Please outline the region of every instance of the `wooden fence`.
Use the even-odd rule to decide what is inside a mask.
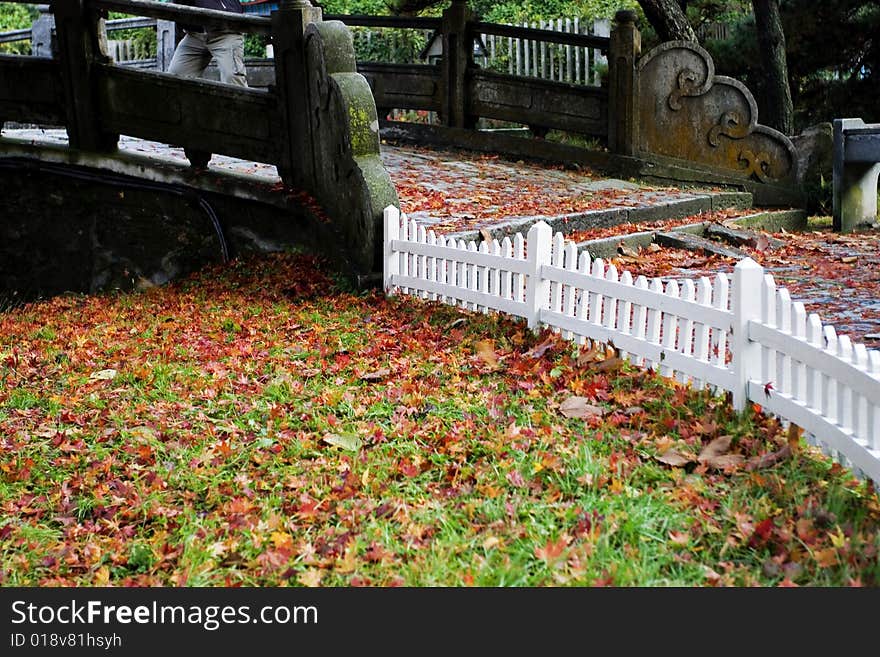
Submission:
[[[731,278],[722,272],[713,279],[666,281],[637,276],[588,255],[543,222],[533,225],[528,234],[478,244],[443,237],[416,225],[392,206],[385,209],[384,246],[384,287],[387,293],[411,294],[480,311],[501,311],[524,319],[532,329],[544,325],[561,331],[566,338],[612,343],[630,361],[694,386],[732,392],[734,407],[741,411],[749,401],[803,428],[808,438],[840,462],[880,483],[880,353],[837,334],[832,326],[824,326],[816,313],[808,316],[802,303],[792,301],[787,290],[777,288],[772,277],[750,258],[737,263]]]

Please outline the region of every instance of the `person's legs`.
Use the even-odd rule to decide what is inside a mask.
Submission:
[[[242,34],[226,33],[209,33],[206,44],[218,67],[220,75],[220,81],[227,84],[248,87],[244,62],[244,39]]]
[[[206,44],[206,34],[186,33],[177,46],[172,57],[169,67],[168,72],[179,77],[197,77],[201,76],[209,64],[212,56]]]
[[[212,56],[206,44],[207,35],[186,33],[177,46],[175,50],[169,67],[168,72],[179,77],[193,78],[201,76],[209,64]],[[185,148],[184,152],[192,167],[202,169],[207,168],[212,153],[195,149]]]

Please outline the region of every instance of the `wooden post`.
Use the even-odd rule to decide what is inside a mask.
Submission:
[[[453,0],[452,4],[443,12],[441,29],[443,34],[442,84],[443,88],[442,120],[447,127],[473,128],[476,120],[467,113],[469,102],[467,80],[468,69],[473,66],[473,36],[469,33],[468,24],[472,14],[465,0]]]
[[[103,130],[97,93],[97,87],[93,72],[95,63],[110,63],[110,59],[101,47],[100,42],[104,37],[102,12],[88,9],[84,0],[54,0],[52,4],[58,41],[59,64],[65,92],[65,103],[67,114],[67,131],[71,147],[96,152],[111,152],[116,150],[119,136]]]
[[[752,320],[758,320],[761,316],[761,296],[758,292],[761,288],[764,272],[763,268],[750,258],[745,258],[734,267],[734,274],[731,305],[733,320],[730,349],[732,354],[731,368],[734,375],[733,388],[733,408],[738,411],[744,410],[748,401],[748,386],[750,380],[759,376],[762,368],[762,349],[760,343],[751,341],[748,334],[749,324]]]
[[[301,189],[311,189],[315,176],[315,146],[309,120],[310,97],[306,65],[304,34],[308,24],[322,20],[322,9],[311,5],[308,0],[282,0],[278,10],[271,13],[274,62],[276,77],[276,90],[279,100],[278,107],[282,113],[281,120],[283,145],[279,172],[285,184]]]
[[[641,36],[636,24],[636,13],[630,10],[622,10],[617,12],[614,19],[615,23],[610,35],[609,60],[609,126],[608,147],[612,152],[624,155],[634,155],[638,148],[638,82],[636,72],[636,65],[641,52]]]

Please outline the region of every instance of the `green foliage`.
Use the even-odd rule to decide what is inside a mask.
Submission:
[[[29,28],[39,15],[37,6],[0,2],[0,32],[4,32]],[[31,50],[30,40],[4,44],[0,44],[0,53],[17,54],[30,54]]]
[[[321,6],[325,14],[346,14],[369,15],[388,15],[392,14],[393,0],[321,0],[323,1],[311,3]]]
[[[22,29],[29,27],[32,23],[39,16],[39,12],[35,5],[29,5],[4,2],[0,2],[0,32]]]
[[[269,42],[268,37],[262,35],[246,34],[244,40],[244,53],[246,57],[254,57],[261,58],[265,57],[266,47]]]
[[[861,2],[857,0],[835,0],[819,3],[802,0],[790,0],[781,4],[782,20],[785,33],[789,78],[794,105],[797,130],[842,116],[862,116],[868,121],[878,120],[876,99],[880,93],[880,44],[875,36],[880,28],[880,4]],[[760,109],[762,103],[764,76],[761,67],[753,17],[748,14],[731,17],[736,21],[731,38],[724,42],[711,41],[704,44],[715,60],[717,73],[731,76],[745,83],[755,93]]]
[[[515,2],[511,1],[495,2],[491,0],[473,0],[470,5],[477,15],[488,22],[517,23],[559,18],[572,17],[600,19],[612,17],[617,10],[625,8],[634,9],[638,7],[638,3],[633,0],[527,0],[523,2]]]
[[[351,27],[357,60],[367,62],[421,63],[420,54],[427,44],[430,31],[407,29],[394,29]]]

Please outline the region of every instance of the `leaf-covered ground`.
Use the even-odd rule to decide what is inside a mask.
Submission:
[[[793,300],[804,302],[807,311],[818,313],[824,322],[835,326],[839,334],[845,334],[871,348],[880,346],[880,230],[867,230],[849,234],[836,233],[828,226],[817,226],[815,231],[766,233],[771,237],[783,241],[782,247],[774,248],[764,243],[739,247],[773,275],[777,285],[788,289]],[[672,248],[643,249],[635,256],[618,258],[615,262],[621,267],[651,277],[673,278],[711,276],[719,272],[732,272],[736,259]]]
[[[736,416],[725,401],[628,367],[598,345],[577,346],[546,333],[534,335],[517,322],[411,298],[351,293],[337,287],[312,258],[280,254],[209,270],[178,283],[137,293],[60,297],[0,314],[0,585],[41,585],[571,586],[880,585],[880,508],[876,492],[753,409]]]

